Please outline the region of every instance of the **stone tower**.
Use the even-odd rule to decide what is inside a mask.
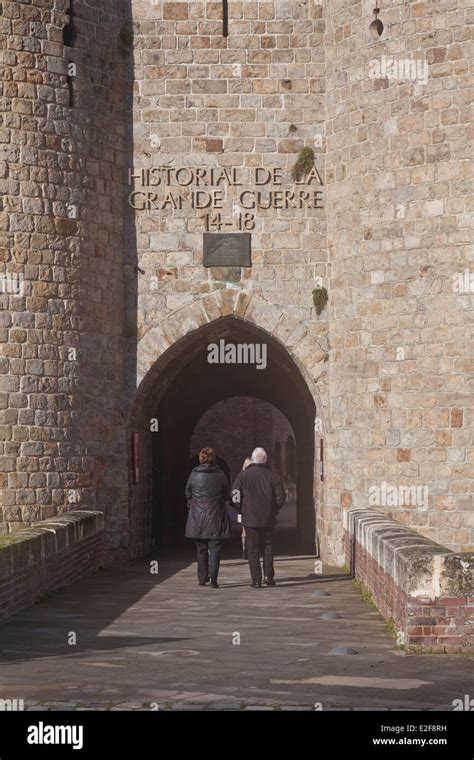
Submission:
[[[123,225],[123,181],[126,141],[127,77],[119,37],[124,20],[122,3],[112,0],[94,3],[50,0],[43,2],[4,2],[1,26],[2,52],[2,270],[16,278],[12,288],[8,275],[3,288],[1,317],[3,330],[2,387],[2,530],[11,532],[66,510],[82,508],[104,510],[109,527],[109,547],[115,550],[121,546],[123,524],[116,512],[116,493],[127,481],[123,419]]]

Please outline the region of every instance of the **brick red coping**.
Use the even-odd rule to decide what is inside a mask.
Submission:
[[[47,521],[36,524],[30,528],[8,536],[0,536],[0,618],[6,618],[38,601],[44,594],[53,592],[78,580],[94,572],[104,563],[104,517],[101,512],[85,511],[70,512]]]
[[[352,509],[347,512],[345,522],[345,550],[346,562],[355,577],[371,595],[382,616],[396,628],[399,643],[404,645],[408,651],[422,653],[474,653],[474,592],[472,580],[474,554],[456,554],[379,513],[370,510]]]

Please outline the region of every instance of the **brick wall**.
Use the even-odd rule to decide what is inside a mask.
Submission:
[[[474,588],[473,584],[474,554],[456,554],[379,513],[366,510],[347,510],[345,521],[345,549],[346,561],[354,576],[371,595],[383,617],[394,625],[397,633],[397,641],[412,652],[443,653],[474,652]]]
[[[267,450],[269,466],[274,467],[274,450],[277,440],[280,444],[284,463],[285,447],[288,436],[294,435],[291,427],[286,419],[276,407],[259,399],[250,397],[233,397],[220,402],[209,409],[202,417],[195,429],[191,441],[191,456],[197,454],[201,448],[207,445],[212,446],[227,463],[231,472],[231,483],[236,478],[246,457],[250,455],[256,446],[262,446]]]
[[[53,592],[78,580],[96,571],[104,562],[104,517],[102,513],[89,511],[76,511],[36,525],[31,528],[0,538],[0,617],[6,618],[38,601],[44,594]]]

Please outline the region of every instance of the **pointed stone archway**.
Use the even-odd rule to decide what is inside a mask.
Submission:
[[[146,395],[149,385],[154,383],[156,375],[161,371],[156,364],[170,348],[176,345],[179,340],[195,330],[217,319],[227,316],[233,316],[244,320],[267,332],[282,344],[288,350],[306,382],[317,403],[318,413],[324,421],[326,403],[323,404],[327,382],[325,367],[327,351],[319,342],[320,336],[312,332],[310,324],[302,323],[287,311],[241,289],[226,288],[203,296],[171,313],[156,326],[151,328],[143,334],[139,341],[137,355],[137,398]],[[136,414],[136,403],[131,416]]]
[[[130,485],[129,512],[129,554],[133,557],[145,554],[152,549],[153,502],[157,500],[182,504],[182,468],[180,464],[187,446],[186,435],[200,415],[215,402],[232,394],[253,394],[276,405],[290,420],[297,438],[298,469],[300,473],[299,502],[301,548],[313,552],[315,548],[315,502],[320,500],[320,483],[316,474],[314,423],[316,412],[319,419],[324,420],[325,414],[322,399],[326,391],[326,352],[308,324],[302,324],[291,315],[260,298],[237,289],[226,288],[198,299],[173,313],[143,335],[138,345],[137,366],[137,381],[139,385],[130,417],[130,432],[140,432],[140,478],[138,484]],[[268,342],[271,372],[254,372],[251,381],[243,368],[221,368],[220,381],[217,372],[204,378],[206,368],[202,361],[204,346],[222,337],[235,342],[263,341]],[[158,494],[152,489],[153,469],[163,469],[166,460],[167,474],[157,473],[167,487]],[[150,428],[150,419],[158,419],[161,432],[153,437]],[[181,430],[182,440],[178,441],[172,430]]]

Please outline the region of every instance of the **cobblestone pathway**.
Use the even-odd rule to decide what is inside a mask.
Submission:
[[[278,585],[274,588],[250,589],[247,563],[233,558],[223,562],[217,590],[197,587],[196,571],[189,554],[177,558],[161,557],[158,576],[150,574],[150,561],[140,561],[125,567],[107,569],[47,599],[0,625],[0,699],[23,699],[25,710],[89,709],[285,710],[376,709],[452,709],[452,701],[472,692],[472,659],[464,656],[412,656],[401,651],[376,610],[363,600],[348,575],[340,570],[324,568],[324,576],[314,576],[314,558],[281,556],[276,563]],[[352,655],[330,654],[335,647],[350,647],[358,653]],[[339,613],[335,619],[324,613]]]

